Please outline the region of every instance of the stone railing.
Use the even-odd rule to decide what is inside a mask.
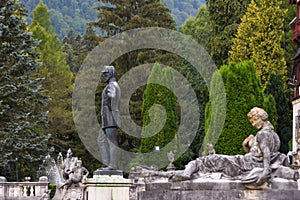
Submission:
[[[3,200],[50,200],[49,196],[50,190],[49,192],[48,186],[49,182],[47,177],[44,176],[39,178],[39,182],[7,182],[6,178],[4,177],[0,177],[0,199]]]

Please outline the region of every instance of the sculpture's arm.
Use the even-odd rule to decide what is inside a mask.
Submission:
[[[263,159],[263,172],[260,176],[257,182],[255,182],[259,185],[260,185],[267,181],[271,175],[271,170],[270,166],[271,154],[270,150],[269,143],[267,136],[262,133],[258,133],[256,137],[257,137],[257,139],[258,145],[262,153]]]
[[[89,173],[89,172],[84,166],[83,168],[82,166],[83,172],[84,177],[88,177]]]
[[[107,90],[107,95],[111,98],[115,98],[116,96],[116,89],[113,83],[109,83],[109,86]]]
[[[242,146],[243,148],[246,153],[250,152],[250,149],[249,144],[250,138],[248,137],[243,141]]]

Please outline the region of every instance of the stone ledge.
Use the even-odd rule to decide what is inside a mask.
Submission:
[[[167,179],[156,180],[155,182],[150,182],[145,184],[145,191],[138,192],[138,200],[196,200],[200,199],[211,200],[270,200],[291,200],[300,199],[300,190],[298,190],[298,184],[296,181],[292,181],[278,178],[274,178],[269,187],[271,189],[259,190],[254,190],[246,189],[242,182],[238,180],[232,181],[234,180],[218,179],[220,180],[206,179],[197,179],[189,181],[175,182],[168,182]]]
[[[149,191],[139,192],[138,196],[138,200],[197,200],[201,199],[208,200],[295,200],[300,198],[300,190],[204,190],[182,191],[162,190],[158,192]]]
[[[145,185],[146,191],[149,190],[235,190],[233,189],[242,190],[246,190],[245,186],[243,185],[241,181],[237,180],[230,180],[222,179],[218,180],[206,179],[194,179],[196,180],[177,182],[168,182],[167,180],[163,180],[155,182],[148,183]],[[289,190],[297,190],[298,188],[298,184],[296,181],[292,181],[278,178],[274,178],[270,185],[271,190],[272,189]]]

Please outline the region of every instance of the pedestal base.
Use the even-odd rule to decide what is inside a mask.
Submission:
[[[85,183],[86,187],[85,196],[85,200],[100,200],[98,199],[105,200],[129,200],[129,196],[130,188],[133,184],[132,180],[128,179],[124,179],[123,176],[117,175],[95,175],[91,178],[87,179]]]
[[[84,196],[85,186],[81,185],[82,186],[71,186],[71,187],[67,189],[61,188],[57,188],[56,190],[55,197],[54,195],[53,200],[83,200],[84,198]]]
[[[117,170],[103,169],[98,169],[92,174],[95,175],[107,175],[111,176],[112,175],[123,176],[123,172],[121,170]]]

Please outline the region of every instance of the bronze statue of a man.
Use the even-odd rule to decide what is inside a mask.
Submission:
[[[117,169],[117,162],[116,147],[118,147],[118,140],[117,142],[118,137],[117,130],[120,124],[119,108],[120,100],[121,93],[120,88],[115,78],[115,68],[112,66],[104,66],[102,72],[102,77],[103,81],[107,84],[102,93],[101,115],[101,119],[102,127],[99,134],[98,141],[99,146],[103,163],[102,168],[111,169]]]

